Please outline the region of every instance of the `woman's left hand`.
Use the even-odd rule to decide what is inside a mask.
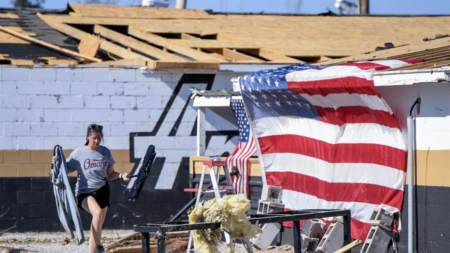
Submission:
[[[130,181],[129,174],[127,173],[122,173],[122,178],[125,182],[129,182]]]

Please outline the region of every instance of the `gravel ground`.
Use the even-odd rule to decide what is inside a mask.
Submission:
[[[69,234],[64,232],[50,233],[45,232],[35,233],[8,233],[0,234],[0,246],[17,249],[29,252],[62,253],[84,253],[88,252],[89,231],[85,231],[86,242],[80,245],[78,245],[75,239],[71,239]],[[104,230],[103,232],[102,241],[104,245],[110,242],[116,241],[120,239],[135,233],[133,230]],[[294,252],[293,247],[289,245],[283,245],[278,247],[272,247],[263,251],[254,248],[254,253],[269,253]],[[246,253],[247,251],[240,245],[236,243],[236,253]],[[0,253],[2,253],[1,247],[0,249]]]
[[[27,251],[36,252],[80,253],[84,253],[88,252],[89,235],[90,231],[84,231],[86,241],[79,246],[76,239],[71,239],[69,234],[64,232],[52,233],[47,233],[43,232],[37,233],[5,233],[0,236],[0,246],[18,249],[22,249]],[[132,230],[104,230],[103,233],[102,240],[104,244],[125,237],[134,233]]]

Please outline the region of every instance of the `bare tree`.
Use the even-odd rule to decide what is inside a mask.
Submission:
[[[45,3],[45,0],[13,0],[11,1],[14,5],[14,7],[19,7],[36,8],[42,8],[42,4]]]

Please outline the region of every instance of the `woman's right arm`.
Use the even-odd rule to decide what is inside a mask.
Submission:
[[[74,150],[66,160],[66,164],[67,166],[66,170],[68,174],[74,172],[76,170],[77,166],[79,163],[77,159],[76,160],[75,151],[77,150]]]

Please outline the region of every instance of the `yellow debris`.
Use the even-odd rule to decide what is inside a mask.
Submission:
[[[221,226],[220,229],[214,229],[196,230],[192,231],[192,234],[195,248],[200,252],[217,253],[219,252],[217,246],[222,243],[221,234],[221,230],[226,232],[229,234],[230,238],[229,252],[233,252],[232,242],[234,238],[245,239],[251,238],[260,232],[260,228],[256,225],[251,224],[248,220],[246,213],[250,208],[250,201],[242,194],[238,194],[236,195],[228,195],[218,199],[215,198],[196,206],[189,215],[189,224],[208,222],[220,222]]]

